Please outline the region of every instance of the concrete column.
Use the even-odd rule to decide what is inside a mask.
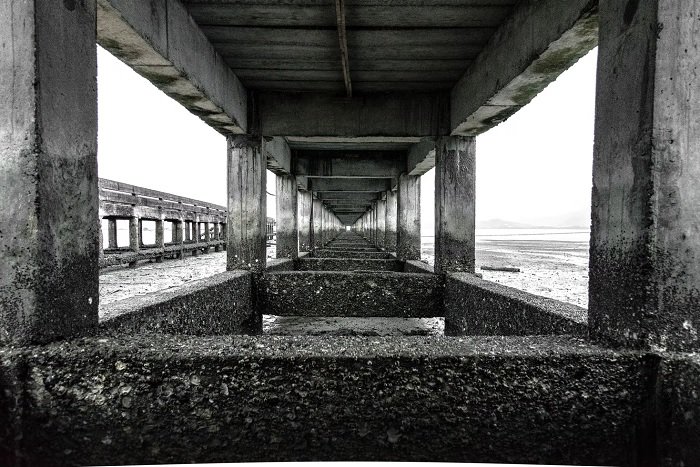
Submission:
[[[397,226],[397,193],[393,191],[387,191],[386,196],[385,230],[385,238],[384,242],[386,251],[395,251],[396,249],[397,236],[396,232]]]
[[[108,248],[113,249],[118,248],[117,237],[117,220],[113,218],[108,218]]]
[[[310,225],[311,203],[311,192],[307,191],[300,191],[298,194],[298,229],[299,251],[310,252]]]
[[[204,254],[209,252],[209,248],[208,244],[211,240],[211,236],[209,230],[209,222],[204,222],[200,225],[203,227],[204,232],[203,241],[205,245],[203,249]]]
[[[276,205],[277,227],[277,237],[276,258],[289,258],[296,259],[298,256],[298,223],[297,219],[298,211],[298,194],[296,178],[294,175],[278,175],[276,178]]]
[[[185,230],[186,222],[183,220],[174,223],[173,227],[175,230],[175,243],[180,244],[180,249],[177,255],[178,258],[183,259],[183,250],[185,238],[185,234],[186,228]]]
[[[700,24],[697,19],[700,2],[668,0],[641,2],[611,0],[600,4],[600,37],[598,63],[593,178],[589,297],[589,323],[591,334],[597,339],[631,347],[658,348],[679,351],[696,351],[700,349],[700,159],[700,87]]]
[[[322,248],[322,235],[321,231],[322,223],[322,204],[321,200],[313,199],[312,202],[312,221],[311,219],[312,226],[311,228],[313,232],[313,249]]]
[[[95,0],[76,2],[74,8],[66,8],[65,2],[27,0],[0,2],[0,95],[3,99],[3,109],[0,113],[0,197],[3,207],[0,214],[0,344],[40,343],[81,334],[96,326],[98,321],[100,224],[96,154],[97,111],[96,76]]]
[[[200,243],[199,226],[200,222],[199,216],[196,216],[195,220],[191,223],[191,237],[194,243],[196,244]],[[195,257],[199,256],[201,252],[200,248],[196,248],[191,251],[191,255]]]
[[[420,204],[420,178],[417,176],[410,176],[404,173],[400,175],[397,196],[397,208],[398,212],[397,225],[397,255],[400,260],[420,260],[421,256],[421,243]]]
[[[266,161],[261,146],[262,138],[246,135],[239,135],[227,137],[228,153],[228,199],[227,270],[246,269],[262,272],[266,264]]]
[[[155,231],[155,237],[156,247],[163,250],[165,246],[164,233],[164,219],[156,220]],[[163,254],[156,256],[156,262],[163,262]]]
[[[376,217],[377,215],[377,246],[383,249],[386,247],[385,242],[385,238],[386,230],[385,226],[386,216],[386,201],[382,200],[377,202]]]
[[[214,230],[214,240],[218,242],[221,238],[221,224],[217,221],[218,222],[214,222],[213,226]],[[215,248],[215,252],[219,252],[221,251],[221,247],[218,243],[214,248]]]
[[[474,273],[475,221],[475,138],[451,136],[440,138],[436,144],[435,197],[435,273],[458,272]]]
[[[137,217],[131,217],[129,220],[129,246],[130,250],[137,253],[140,249],[141,243],[141,220]],[[129,267],[134,267],[137,263],[135,260],[129,263]]]

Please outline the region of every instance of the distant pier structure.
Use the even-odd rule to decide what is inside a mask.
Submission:
[[[0,201],[0,465],[85,465],[283,460],[408,460],[618,465],[700,465],[700,140],[700,0],[396,0],[275,1],[271,0],[13,0],[0,4]],[[597,45],[598,52],[588,310],[483,281],[474,274],[476,137],[516,113],[561,73]],[[98,181],[96,55],[98,43],[227,138],[227,207],[206,206]],[[144,222],[156,222],[156,259],[173,248],[182,255],[188,234],[194,248],[226,248],[228,271],[165,293],[143,296],[99,316],[100,193],[113,199],[109,232],[124,218],[137,233]],[[261,315],[320,317],[445,318],[445,337],[263,336]],[[420,263],[420,175],[435,167],[435,268]],[[267,261],[266,168],[277,174],[277,259]],[[134,234],[127,255],[147,250]],[[179,203],[192,205],[167,215]]]

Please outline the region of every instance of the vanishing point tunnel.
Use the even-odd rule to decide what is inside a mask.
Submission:
[[[275,1],[261,0],[11,0],[0,3],[0,201],[0,461],[3,465],[163,463],[276,460],[409,460],[628,465],[700,465],[700,126],[700,0],[397,0]],[[474,274],[475,138],[522,108],[550,82],[596,45],[598,51],[588,311],[483,281]],[[97,179],[96,47],[98,43],[227,138],[228,206],[214,207]],[[99,314],[99,267],[113,253],[130,262],[211,248],[226,249],[227,271],[173,290],[148,295]],[[331,337],[261,335],[263,313],[282,316],[445,317],[445,337]],[[420,263],[419,175],[435,166],[435,268]],[[277,174],[277,260],[266,261],[266,168]],[[133,240],[127,251],[110,251],[111,239],[101,246],[100,217],[129,220]],[[156,221],[156,247],[145,249],[138,239],[141,221]]]

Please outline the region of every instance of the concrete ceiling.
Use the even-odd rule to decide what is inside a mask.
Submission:
[[[431,91],[450,90],[490,39],[498,26],[508,17],[518,0],[344,0],[344,11],[350,76],[353,93],[427,90]],[[184,4],[213,45],[247,88],[252,90],[305,91],[341,94],[345,91],[335,0],[185,0]]]

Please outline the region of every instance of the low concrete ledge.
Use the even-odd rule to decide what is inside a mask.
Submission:
[[[345,257],[352,258],[377,259],[391,259],[392,255],[389,253],[381,251],[363,251],[341,250],[335,250],[319,249],[321,250],[316,250],[312,256],[318,258],[341,258]]]
[[[390,271],[399,272],[403,271],[403,267],[402,263],[394,259],[333,258],[304,258],[297,261],[297,270],[304,271]]]
[[[125,265],[131,262],[147,260],[165,256],[166,255],[176,255],[180,253],[191,253],[191,251],[209,249],[218,247],[222,249],[226,246],[226,241],[212,241],[208,242],[187,243],[180,245],[166,245],[165,248],[151,247],[144,247],[137,252],[128,249],[118,250],[106,250],[104,254],[99,261],[100,268],[112,266]]]
[[[404,262],[404,267],[403,272],[412,273],[434,273],[434,267],[430,264],[415,260],[409,260]]]
[[[558,334],[587,335],[587,310],[574,305],[535,295],[516,289],[481,279],[469,273],[455,273],[447,275],[445,286],[445,308],[446,312],[445,331],[446,335],[535,335]]]
[[[559,337],[377,338],[252,337],[244,336],[197,337],[152,335],[115,338],[93,338],[16,351],[0,349],[0,398],[15,400],[22,413],[0,406],[0,452],[2,465],[105,465],[207,462],[344,460],[477,462],[606,465],[628,465],[640,446],[650,440],[634,435],[644,407],[641,401],[654,395],[645,355],[594,348],[581,340]],[[659,465],[646,458],[639,464]]]
[[[266,272],[292,271],[295,270],[295,264],[294,260],[286,258],[278,258],[276,259],[267,259],[265,271]]]
[[[253,314],[251,273],[243,271],[229,271],[189,283],[183,286],[134,297],[112,303],[100,310],[100,332],[105,333],[136,333],[149,332],[196,335],[213,335],[236,334],[248,332],[249,323]]]
[[[265,274],[259,289],[262,314],[282,316],[334,316],[357,317],[390,317],[413,318],[442,316],[442,284],[437,276],[425,274],[412,274],[392,272],[355,272],[300,271]]]

